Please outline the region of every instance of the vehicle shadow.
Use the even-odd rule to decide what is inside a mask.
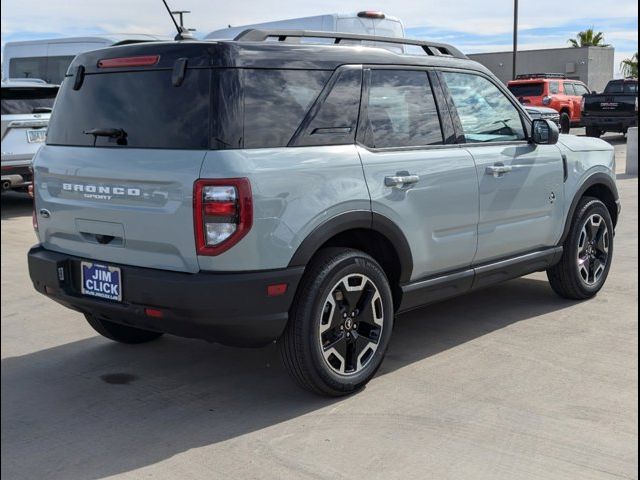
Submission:
[[[235,438],[336,404],[345,400],[323,398],[304,392],[292,383],[281,365],[275,345],[260,349],[236,349],[168,336],[150,344],[134,346],[118,345],[97,336],[2,361],[2,474],[10,478],[86,479],[104,477],[150,465],[187,450]],[[398,318],[387,357],[377,376],[392,375],[394,371],[510,325],[569,307],[574,304],[557,297],[544,280],[523,278],[406,314]],[[496,313],[496,298],[500,299],[500,311]]]
[[[0,204],[1,218],[2,220],[20,217],[31,216],[33,207],[32,200],[27,193],[11,192],[5,192],[0,198]]]

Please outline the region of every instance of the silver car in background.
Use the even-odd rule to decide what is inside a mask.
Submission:
[[[58,85],[48,84],[42,80],[34,79],[24,79],[14,80],[10,79],[1,83],[1,131],[2,139],[1,172],[2,191],[26,188],[31,183],[32,177],[31,165],[33,157],[45,140],[50,115],[58,89]]]
[[[549,120],[553,121],[556,125],[560,126],[560,116],[558,112],[552,108],[524,105],[523,106],[529,116],[533,119],[542,119]]]

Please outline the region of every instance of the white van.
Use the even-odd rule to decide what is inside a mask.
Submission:
[[[144,41],[166,40],[170,38],[143,34],[114,34],[112,35],[99,35],[88,37],[72,37],[51,39],[11,42],[5,44],[3,55],[2,78],[7,79],[37,78],[51,84],[60,84],[70,63],[76,55],[88,51],[112,46]]]
[[[211,32],[204,38],[209,39],[232,39],[242,32],[248,29],[281,30],[301,30],[352,33],[375,36],[403,38],[405,34],[403,24],[398,18],[392,17],[376,11],[363,11],[358,13],[346,14],[330,14],[290,19],[232,27]]]

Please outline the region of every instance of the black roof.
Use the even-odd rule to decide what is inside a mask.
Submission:
[[[81,64],[87,74],[110,71],[127,70],[172,69],[179,58],[187,59],[188,68],[226,67],[255,68],[317,69],[332,70],[341,65],[348,64],[363,64],[425,66],[459,67],[489,73],[485,67],[465,57],[452,47],[443,44],[429,43],[429,49],[434,45],[451,49],[457,56],[450,55],[430,54],[417,55],[397,53],[381,47],[361,45],[296,43],[284,42],[232,40],[233,41],[176,41],[148,42],[119,46],[115,46],[83,53],[76,57],[69,68],[67,75],[71,75]],[[98,61],[113,58],[132,57],[159,54],[159,61],[152,67],[98,68]]]

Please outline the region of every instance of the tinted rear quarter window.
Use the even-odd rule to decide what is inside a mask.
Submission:
[[[390,70],[371,70],[367,110],[367,119],[365,144],[373,148],[385,148],[434,145],[443,143],[443,136],[437,109],[426,71]]]
[[[264,148],[283,147],[287,145],[306,115],[309,109],[318,96],[331,74],[327,71],[247,69],[243,71],[244,81],[244,148]]]
[[[66,78],[60,90],[60,95],[51,119],[47,136],[47,144],[56,145],[93,146],[94,137],[83,133],[86,129],[109,128],[123,129],[126,133],[126,143],[105,137],[96,137],[95,146],[109,147],[126,146],[136,148],[195,149],[207,149],[209,144],[210,79],[212,71],[208,69],[189,69],[181,86],[173,87],[170,70],[91,74],[85,76],[80,90],[73,90],[73,77]]]
[[[354,142],[360,103],[362,69],[349,68],[341,71],[324,99],[320,97],[317,104],[310,113],[313,116],[305,127],[295,144],[296,146],[329,145],[349,144]]]

